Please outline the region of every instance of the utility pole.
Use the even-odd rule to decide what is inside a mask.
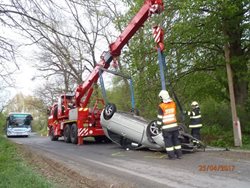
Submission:
[[[227,43],[226,45],[225,43],[224,50],[225,56],[226,66],[228,81],[229,91],[230,97],[231,109],[233,125],[234,141],[234,145],[240,147],[242,146],[242,140],[241,131],[240,122],[237,116],[237,112],[236,108],[234,90],[233,83],[233,79],[231,66],[230,61],[230,54],[229,43]]]

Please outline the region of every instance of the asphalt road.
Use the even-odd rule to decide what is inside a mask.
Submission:
[[[32,151],[61,163],[71,169],[90,179],[97,179],[107,183],[112,187],[141,187],[145,188],[176,187],[190,187],[215,188],[219,187],[228,188],[233,187],[246,188],[250,187],[250,159],[248,154],[231,152],[232,151],[211,151],[191,153],[184,154],[183,159],[179,160],[167,160],[165,152],[160,152],[144,150],[124,150],[112,143],[101,143],[87,142],[81,146],[65,143],[61,140],[57,141],[52,141],[47,137],[41,137],[33,133],[29,138],[10,138],[13,142],[28,146]]]

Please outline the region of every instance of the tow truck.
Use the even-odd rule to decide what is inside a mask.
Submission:
[[[102,53],[101,59],[86,80],[76,88],[75,93],[69,94],[63,94],[58,97],[58,102],[53,105],[50,110],[50,115],[48,121],[48,128],[50,137],[52,141],[58,140],[58,138],[63,136],[65,142],[73,142],[71,143],[82,145],[84,137],[93,137],[97,140],[103,140],[107,138],[112,141],[124,147],[140,148],[145,147],[156,150],[164,150],[164,144],[162,134],[158,129],[155,122],[146,120],[135,113],[137,111],[127,112],[121,112],[117,110],[115,105],[110,103],[105,103],[104,99],[97,98],[93,107],[91,108],[88,107],[95,85],[102,74],[105,71],[110,67],[111,62],[116,60],[117,56],[121,55],[121,50],[139,29],[143,26],[144,22],[154,14],[159,14],[164,10],[162,0],[145,0],[143,5],[139,11],[120,35],[114,42],[109,45],[109,50]],[[194,146],[193,141],[195,140],[187,131],[184,125],[180,125],[180,138],[183,150],[196,150],[200,145],[203,149],[204,144],[201,141],[199,146]],[[163,30],[157,26],[153,27],[154,34],[153,34],[159,54],[162,55],[162,50],[164,49],[163,40]],[[165,83],[164,83],[161,85],[165,87]]]
[[[63,94],[58,97],[58,101],[51,107],[49,111],[48,126],[48,133],[52,141],[56,141],[60,137],[64,137],[64,142],[73,142],[71,143],[82,145],[85,137],[93,137],[98,140],[105,139],[107,135],[105,133],[100,123],[100,119],[101,113],[105,106],[103,99],[97,98],[92,108],[88,107],[95,85],[100,77],[102,72],[110,67],[110,63],[116,59],[121,53],[122,49],[134,35],[152,15],[156,14],[160,14],[163,10],[163,4],[162,0],[145,0],[141,8],[128,25],[116,40],[116,41],[109,45],[109,50],[102,53],[100,61],[98,63],[85,81],[77,87],[74,93]],[[159,45],[162,46],[162,43],[159,42]]]

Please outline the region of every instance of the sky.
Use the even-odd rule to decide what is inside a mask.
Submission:
[[[23,46],[18,49],[19,50],[19,54],[16,58],[17,62],[19,66],[19,70],[15,73],[14,77],[16,81],[16,87],[14,88],[9,88],[8,90],[11,94],[7,97],[13,98],[16,94],[21,93],[25,95],[33,95],[35,88],[41,84],[41,80],[37,79],[33,79],[38,73],[38,71],[33,67],[34,58],[31,56],[34,56],[34,51],[32,51],[36,48],[33,46]],[[17,38],[17,34],[12,30],[8,30],[6,27],[4,30],[3,26],[0,30],[0,33],[6,33],[8,37],[13,39],[14,40],[19,39],[17,40],[21,43],[25,43],[28,41],[24,41],[25,39],[20,38],[20,34]],[[101,47],[101,54],[102,50],[107,50],[108,46],[104,47]],[[108,86],[110,84],[105,84],[105,86],[107,85]]]
[[[33,90],[37,87],[35,86],[39,83],[35,83],[37,82],[33,79],[34,77],[34,73],[37,71],[29,65],[29,62],[24,62],[26,63],[22,63],[21,67],[20,65],[20,70],[16,73],[15,77],[16,81],[16,87],[12,89],[11,90],[11,95],[13,96],[18,93],[21,93],[25,95],[33,95]]]
[[[39,80],[35,79],[34,79],[36,75],[38,72],[33,66],[34,56],[33,46],[23,46],[18,49],[18,53],[16,57],[16,61],[19,67],[19,69],[14,73],[13,78],[15,81],[15,88],[9,88],[8,91],[10,93],[9,97],[11,98],[15,96],[16,94],[21,93],[27,96],[28,95],[33,95],[34,93],[35,88],[39,85]]]

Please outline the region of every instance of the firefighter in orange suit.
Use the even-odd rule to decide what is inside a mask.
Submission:
[[[160,90],[162,91],[158,94],[161,100],[161,102],[159,106],[157,120],[157,125],[162,131],[163,136],[168,157],[170,159],[182,158],[182,154],[180,140],[179,142],[178,135],[179,135],[178,126],[176,118],[176,105],[174,101],[170,98],[169,93],[165,90]]]

